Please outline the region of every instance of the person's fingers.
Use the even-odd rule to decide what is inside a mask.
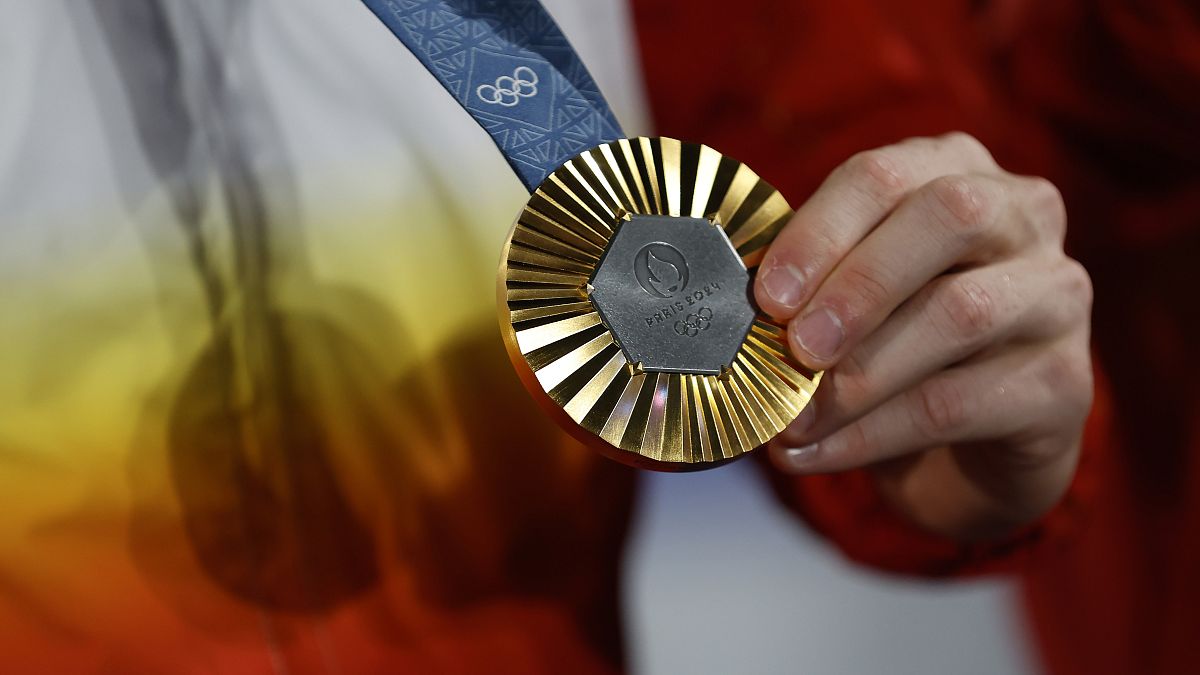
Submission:
[[[770,445],[771,458],[781,470],[796,473],[832,472],[861,467],[903,455],[948,445],[1026,436],[1032,439],[1069,429],[1077,433],[1091,404],[1092,374],[1088,350],[1076,343],[1086,339],[1086,331],[1075,331],[1052,346],[1008,351],[1003,355],[942,372],[890,400],[857,421],[810,445],[795,447],[777,440]]]
[[[898,144],[859,153],[834,170],[822,185],[796,213],[768,249],[755,280],[755,297],[761,308],[779,320],[793,317],[841,258],[883,219],[906,195],[941,175],[995,171],[996,166],[987,150],[976,140],[965,134],[954,133],[935,138],[910,139]]]
[[[1032,341],[1051,342],[1088,320],[1091,304],[1091,283],[1086,271],[1075,261],[1063,256],[1055,263],[1015,260],[945,275],[933,281],[905,303],[825,376],[813,399],[797,419],[780,435],[781,442],[800,447],[834,432],[922,380],[993,345]]]
[[[892,311],[932,279],[951,268],[993,261],[1046,239],[1061,237],[1066,222],[1061,209],[1051,207],[1047,216],[1043,191],[1058,192],[1046,181],[1003,174],[989,175],[951,175],[932,180],[905,199],[888,217],[845,256],[820,285],[801,314],[789,324],[789,337],[793,353],[807,366],[816,370],[827,369],[880,325]]]

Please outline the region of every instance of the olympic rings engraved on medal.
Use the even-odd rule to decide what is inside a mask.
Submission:
[[[691,337],[695,337],[702,331],[706,330],[710,327],[713,314],[712,310],[707,307],[703,307],[695,313],[689,314],[685,319],[674,322],[674,331],[681,336]]]
[[[518,66],[511,76],[501,76],[497,78],[494,84],[483,84],[476,88],[477,96],[486,103],[508,107],[513,107],[523,98],[532,97],[538,94],[537,86],[539,79],[537,74],[532,68],[525,66]]]

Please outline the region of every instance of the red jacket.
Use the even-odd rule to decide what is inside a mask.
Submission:
[[[984,546],[955,546],[917,532],[886,511],[863,473],[775,481],[785,500],[854,559],[882,569],[936,576],[1002,568],[1021,573],[1029,615],[1050,671],[1059,674],[1194,673],[1200,658],[1200,356],[1194,348],[1200,341],[1200,135],[1200,10],[1175,0],[870,2],[786,2],[742,0],[732,18],[724,0],[636,0],[635,15],[650,98],[659,134],[705,142],[750,164],[794,202],[801,202],[833,167],[856,151],[915,136],[961,129],[980,137],[1009,171],[1049,176],[1063,190],[1070,216],[1069,252],[1085,264],[1095,280],[1094,348],[1102,375],[1079,474],[1066,499],[1046,520],[1005,542]]]

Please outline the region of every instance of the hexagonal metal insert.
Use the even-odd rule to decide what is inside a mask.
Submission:
[[[717,374],[731,365],[757,314],[750,298],[750,276],[724,231],[706,219],[651,215],[635,215],[621,224],[608,246],[590,282],[590,298],[630,362],[650,372]]]

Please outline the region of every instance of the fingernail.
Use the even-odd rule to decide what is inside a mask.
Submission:
[[[763,289],[768,297],[777,304],[793,310],[798,308],[803,288],[804,279],[801,270],[796,266],[790,263],[781,263],[775,262],[764,271],[761,282]]]
[[[822,308],[807,315],[794,325],[793,334],[797,346],[818,361],[825,361],[832,357],[840,347],[845,337],[842,324],[836,315],[827,309]]]
[[[811,467],[819,454],[819,444],[811,444],[805,446],[793,448],[784,448],[776,453],[777,462],[782,470],[788,471],[801,472]]]

